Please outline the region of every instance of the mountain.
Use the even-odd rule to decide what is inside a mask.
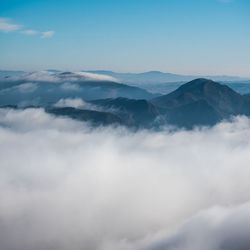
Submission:
[[[111,71],[97,70],[91,71],[85,71],[94,74],[99,74],[109,76],[115,78],[116,80],[132,86],[140,87],[152,93],[156,93],[166,94],[170,93],[175,90],[180,86],[186,83],[186,82],[194,80],[198,78],[206,78],[220,83],[225,84],[237,92],[243,94],[250,92],[250,78],[246,78],[234,76],[208,76],[186,75],[174,74],[170,73],[166,73],[158,71],[152,71],[140,73],[119,73]]]
[[[124,97],[136,99],[150,99],[157,96],[141,88],[128,85],[113,81],[114,79],[110,77],[88,73],[56,72],[45,72],[37,72],[27,73],[20,75],[16,75],[5,78],[6,77],[0,79],[0,105],[19,105],[23,106],[28,105],[36,105],[45,106],[54,104],[63,98],[80,98],[86,101],[97,99],[111,98]]]
[[[203,79],[197,79],[183,85],[176,90],[169,94],[158,97],[153,99],[152,102],[157,105],[172,108],[191,103],[191,102],[199,100],[205,100],[211,105],[216,108],[221,112],[225,114],[238,114],[242,107],[243,103],[243,99],[241,95],[234,91],[226,85],[222,85],[211,80]]]
[[[151,100],[152,103],[157,106],[166,117],[168,122],[179,126],[190,127],[197,125],[213,125],[223,119],[227,119],[231,116],[236,115],[250,115],[250,106],[246,97],[237,93],[227,86],[226,85],[222,85],[211,80],[205,79],[197,79],[183,85],[176,90],[169,94],[158,97]]]
[[[172,82],[190,80],[196,78],[193,76],[186,76],[178,75],[170,73],[165,73],[158,71],[151,71],[140,73],[120,73],[109,71],[98,70],[95,70],[91,71],[85,71],[87,72],[97,74],[101,74],[111,76],[122,82],[130,84],[138,84],[159,83]]]
[[[95,100],[90,102],[95,105],[109,110],[123,119],[128,125],[132,126],[147,127],[151,127],[154,125],[156,125],[156,121],[160,114],[157,108],[153,104],[146,100],[137,100],[125,98],[118,98],[114,99],[109,99]]]
[[[158,71],[151,71],[140,73],[119,73],[111,71],[99,70],[94,70],[90,71],[82,71],[96,74],[100,74],[110,76],[116,78],[117,80],[127,84],[130,84],[138,86],[146,85],[150,84],[172,83],[175,82],[185,82],[193,80],[199,78],[207,78],[211,79],[215,81],[233,81],[237,82],[245,80],[250,80],[250,78],[243,78],[235,76],[204,76],[190,75],[186,75],[167,73],[162,72]]]
[[[24,71],[19,71],[5,70],[0,70],[0,79],[2,78],[6,78],[16,75],[21,75],[25,73]]]
[[[125,125],[131,128],[158,128],[163,125],[171,125],[191,129],[195,126],[211,126],[225,119],[230,119],[231,116],[242,115],[250,116],[250,94],[241,95],[226,85],[221,84],[208,79],[199,78],[182,85],[177,89],[169,94],[159,96],[155,96],[142,89],[111,81],[100,81],[99,76],[91,75],[95,80],[89,81],[90,74],[76,74],[69,72],[49,72],[49,75],[43,73],[41,74],[28,76],[26,80],[22,79],[10,81],[9,87],[2,85],[2,90],[0,87],[0,106],[4,107],[10,105],[17,105],[17,107],[44,107],[47,112],[55,115],[66,116],[82,121],[88,121],[95,126],[115,124]]]
[[[113,82],[86,82],[84,83],[79,84],[80,88],[85,90],[83,91],[86,92],[81,94],[85,95],[87,96],[81,96],[86,100],[106,98],[112,98],[123,97],[137,99],[150,99],[154,96],[157,96],[141,88],[137,87],[130,86],[125,84]]]
[[[125,125],[123,121],[117,116],[111,113],[107,112],[102,112],[90,110],[76,109],[77,108],[67,107],[59,108],[55,107],[51,107],[45,109],[48,113],[59,116],[65,116],[81,121],[87,121],[91,123],[91,124],[95,126],[116,124],[119,125]]]
[[[242,80],[243,81],[222,81],[219,83],[224,84],[231,88],[235,91],[241,94],[245,94],[250,93],[250,81],[246,81]]]

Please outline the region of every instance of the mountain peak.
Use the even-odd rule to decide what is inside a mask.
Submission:
[[[239,94],[227,86],[216,82],[212,80],[204,78],[198,78],[180,86],[178,89],[166,96],[172,97],[176,96],[185,95],[192,95],[197,98],[200,99],[212,98],[217,96],[218,97],[222,95],[240,96]]]
[[[242,112],[243,99],[241,95],[237,93],[227,86],[213,81],[208,79],[203,78],[199,78],[191,81],[181,86],[177,90],[167,95],[161,96],[152,100],[153,103],[161,107],[165,108],[169,110],[171,109],[178,113],[181,107],[184,107],[180,110],[186,110],[186,107],[189,107],[190,113],[190,117],[192,112],[190,107],[194,106],[195,103],[197,103],[202,107],[204,106],[202,101],[206,101],[206,106],[214,109],[214,114],[219,114],[221,118],[226,118],[232,115],[243,113]],[[218,115],[214,116],[218,118]],[[208,110],[211,108],[207,108]]]
[[[181,86],[180,89],[183,88],[187,89],[188,88],[197,88],[206,86],[210,87],[211,86],[219,88],[223,86],[225,86],[218,83],[213,81],[214,80],[203,78],[197,78],[199,79],[195,79]]]

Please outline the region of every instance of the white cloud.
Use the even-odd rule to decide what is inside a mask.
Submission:
[[[60,80],[57,77],[55,73],[46,71],[37,71],[39,72],[34,72],[25,74],[20,76],[15,77],[14,80],[20,80],[33,81],[50,82],[57,82]]]
[[[3,32],[8,33],[8,32],[20,30],[22,27],[22,25],[15,24],[11,23],[11,19],[7,18],[2,18],[1,16],[0,21],[0,32]],[[41,34],[41,37],[44,38],[48,38],[53,36],[55,32],[53,30],[42,32],[38,32],[40,31],[29,29],[31,30],[23,30],[20,32],[21,34],[30,35],[34,35]]]
[[[66,82],[61,85],[61,89],[62,89],[66,91],[79,91],[80,89],[80,87],[78,85],[70,83],[71,82]]]
[[[2,89],[1,91],[4,95],[7,94],[7,95],[11,93],[12,93],[12,94],[16,92],[16,91],[23,94],[27,93],[31,93],[35,91],[37,88],[38,87],[36,83],[27,82],[29,83],[25,83],[19,84]]]
[[[248,202],[243,204],[234,206],[217,206],[201,212],[187,221],[180,229],[166,240],[156,240],[151,246],[144,248],[148,250],[180,250],[184,249],[191,250],[220,250],[235,249],[239,250],[249,249],[250,241],[248,233],[250,230],[250,225],[249,221],[250,215],[250,203]]]
[[[3,32],[7,32],[5,33],[18,30],[23,26],[15,24],[14,24],[10,22],[10,19],[6,18],[0,18],[0,31]]]
[[[118,82],[117,79],[106,75],[99,74],[95,74],[84,72],[58,72],[40,71],[36,71],[38,72],[26,73],[22,75],[14,76],[8,78],[8,81],[16,81],[20,80],[31,81],[51,82],[56,83],[63,83],[62,88],[66,90],[79,90],[79,86],[78,86],[72,83],[74,82],[95,81],[113,81]]]
[[[136,250],[140,249],[169,250],[208,250],[214,250],[229,249],[228,243],[234,249],[249,249],[249,234],[250,171],[249,167],[250,157],[250,121],[244,117],[238,117],[233,123],[222,123],[212,128],[193,131],[179,131],[172,133],[167,130],[160,132],[141,131],[133,133],[123,129],[106,128],[93,130],[82,123],[65,118],[56,118],[47,114],[41,109],[28,109],[21,111],[0,108],[0,249],[30,249],[42,250],[46,249],[65,250],[71,249],[116,250]]]
[[[21,84],[13,88],[16,88],[18,90],[22,93],[30,93],[34,92],[37,88],[37,85],[33,83],[23,83],[25,84]]]
[[[34,30],[25,30],[21,32],[22,34],[31,35],[35,35],[39,33],[38,31]]]
[[[110,81],[119,82],[119,80],[113,77],[106,75],[101,74],[97,74],[86,72],[76,72],[77,75],[78,73],[78,75],[86,77],[87,80],[105,81]]]
[[[94,105],[92,105],[88,103],[83,101],[82,99],[78,98],[70,99],[72,98],[67,98],[65,99],[61,99],[54,105],[57,107],[70,107],[82,109],[93,110],[100,110],[99,108]]]
[[[55,32],[51,30],[51,31],[42,32],[42,38],[49,38],[53,36]]]
[[[68,98],[66,99],[61,99],[54,105],[57,107],[70,107],[79,108],[83,107],[85,103],[82,99],[78,98],[72,99]]]
[[[11,19],[7,18],[0,18],[0,32],[4,32],[6,33],[19,30],[24,26],[20,25],[19,25],[11,23]],[[28,30],[24,30],[20,31],[21,34],[30,35],[34,35],[41,34],[41,37],[44,38],[48,38],[53,36],[55,32],[51,30],[52,31],[40,32],[36,30],[30,29]]]

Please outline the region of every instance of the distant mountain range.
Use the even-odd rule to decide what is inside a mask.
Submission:
[[[91,74],[64,72],[37,72],[33,73],[27,73],[23,75],[11,75],[0,79],[0,105],[9,105],[9,104],[22,106],[33,105],[39,106],[53,105],[61,99],[72,98],[80,98],[86,101],[97,99],[112,98],[123,97],[137,99],[150,99],[157,96],[141,88],[120,83],[114,82],[112,78],[107,78],[106,76]]]
[[[183,85],[173,92],[169,94],[154,98],[150,100],[136,100],[124,98],[109,99],[95,100],[90,102],[93,104],[102,107],[103,109],[112,110],[112,113],[121,119],[118,123],[134,127],[141,127],[154,128],[166,125],[173,125],[178,127],[182,127],[190,129],[194,126],[211,126],[221,121],[237,115],[243,115],[250,116],[250,95],[241,95],[234,91],[226,85],[222,85],[211,80],[203,79],[197,79]],[[110,120],[110,123],[117,123],[117,120]],[[60,115],[60,109],[58,109],[56,114]]]
[[[122,73],[104,70],[84,70],[80,71],[83,72],[100,75],[104,75],[108,76],[113,77],[119,81],[124,83],[133,84],[147,84],[156,83],[154,84],[162,83],[185,82],[200,78],[205,78],[221,82],[227,81],[230,82],[239,82],[250,81],[250,77],[226,76],[228,75],[185,75],[169,73],[165,73],[160,71],[151,71],[139,73]],[[24,71],[23,71],[0,70],[0,79],[4,77],[9,77],[15,75],[19,75],[28,74]],[[43,72],[57,73],[66,73],[62,71],[53,69],[50,69]],[[72,72],[65,72],[70,74]]]
[[[246,78],[234,76],[209,76],[187,75],[182,75],[169,73],[165,73],[158,71],[152,71],[141,73],[118,73],[110,71],[96,70],[92,71],[85,71],[96,74],[100,74],[110,76],[114,78],[123,83],[134,86],[143,88],[148,91],[155,94],[159,93],[163,94],[167,94],[175,90],[180,86],[189,81],[200,78],[204,78],[212,80],[227,85],[236,91],[243,94],[250,92],[250,77]]]
[[[11,75],[8,71],[5,76],[0,79],[0,107],[13,107],[17,108],[38,107],[43,107],[47,112],[57,116],[65,116],[82,121],[88,121],[94,126],[114,124],[122,125],[134,128],[159,128],[166,125],[171,125],[190,129],[194,126],[210,126],[236,115],[243,115],[250,116],[250,94],[242,94],[238,93],[228,86],[208,79],[202,78],[196,79],[177,87],[177,89],[167,94],[155,94],[151,93],[145,89],[114,81],[114,76],[107,76],[106,72],[102,71],[73,73],[71,72],[44,71],[23,74],[19,73]],[[149,72],[145,75],[158,75],[158,72]]]
[[[22,78],[24,80],[28,80],[35,79],[38,74],[39,78],[48,76],[50,78],[54,76],[59,79],[63,81],[63,78],[66,82],[70,78],[80,78],[81,81],[97,81],[95,80],[110,81],[117,82],[136,87],[142,88],[147,91],[156,94],[160,93],[165,94],[169,93],[177,89],[178,87],[187,82],[199,78],[204,78],[213,80],[223,84],[227,85],[236,91],[243,94],[250,92],[250,77],[246,78],[234,76],[208,76],[188,75],[184,75],[160,72],[161,71],[152,71],[140,73],[117,73],[117,72],[101,70],[83,71],[75,73],[69,72],[64,72],[54,69],[50,69],[45,71],[39,72],[33,72],[29,73],[22,71],[12,71],[0,70],[0,82],[8,80],[6,81],[10,82],[14,79]],[[70,80],[67,82],[71,82]]]
[[[193,80],[199,78],[205,78],[210,79],[216,81],[228,81],[233,82],[238,81],[236,82],[250,80],[250,77],[248,78],[239,77],[235,76],[209,76],[187,75],[182,75],[178,74],[166,73],[158,71],[152,71],[140,73],[118,73],[110,71],[98,70],[95,70],[91,71],[84,71],[82,72],[86,72],[111,76],[124,83],[131,84],[151,84],[153,83],[157,84],[161,83],[178,82],[185,82]]]

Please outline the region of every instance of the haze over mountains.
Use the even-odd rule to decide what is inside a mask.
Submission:
[[[104,74],[115,78],[121,82],[131,85],[143,88],[153,93],[158,93],[165,94],[169,93],[173,91],[183,84],[189,81],[199,78],[204,78],[213,80],[223,84],[227,85],[236,91],[242,94],[249,93],[250,91],[250,78],[242,77],[221,75],[221,76],[184,75],[168,73],[157,71],[152,71],[141,73],[119,73],[110,71],[96,70],[91,71],[85,71],[88,72],[98,74]]]
[[[143,89],[116,82],[114,78],[107,76],[80,72],[76,73],[66,72],[51,72],[43,71],[45,72],[24,73],[26,74],[18,75],[4,76],[0,81],[0,105],[7,105],[11,104],[16,105],[46,105],[55,103],[62,98],[74,98],[79,97],[85,100],[89,100],[105,98],[128,97],[138,99],[149,99],[155,96],[154,94],[150,93]]]
[[[192,128],[195,126],[209,126],[214,125],[224,119],[229,119],[233,116],[242,115],[250,116],[250,100],[249,95],[243,95],[236,92],[228,86],[207,79],[201,78],[183,84],[171,93],[167,94],[153,93],[142,88],[125,84],[117,80],[118,73],[109,74],[105,71],[80,72],[76,73],[68,72],[48,71],[28,73],[14,72],[1,72],[0,89],[0,106],[5,107],[26,108],[31,106],[36,107],[44,107],[46,111],[55,115],[66,116],[83,121],[91,122],[94,126],[114,124],[137,128],[157,128],[168,125],[187,128]],[[177,75],[167,74],[159,72],[149,72],[141,74],[129,74],[129,77],[135,81],[136,79],[148,79],[148,81],[162,81],[169,77],[169,79],[177,79]],[[122,74],[123,77],[127,77],[127,74]]]
[[[142,88],[152,93],[159,94],[157,93],[165,94],[169,93],[173,91],[183,84],[189,81],[199,78],[205,78],[213,80],[223,84],[226,84],[233,89],[238,92],[244,94],[250,92],[250,78],[233,76],[217,76],[187,75],[174,74],[170,73],[166,73],[158,71],[152,71],[140,73],[119,73],[111,71],[101,70],[94,70],[90,71],[82,71],[77,73],[84,75],[89,79],[101,77],[101,79],[111,80],[115,82],[120,82],[125,84],[134,86]],[[26,76],[30,74],[39,74],[39,72],[27,73],[23,71],[8,71],[0,70],[0,79],[12,78],[14,76]],[[57,70],[48,70],[43,72],[43,74],[50,73],[55,74],[64,72]]]
[[[201,78],[206,78],[211,79],[215,81],[241,81],[250,80],[250,78],[241,77],[233,76],[229,76],[223,75],[219,76],[191,75],[182,75],[178,74],[166,73],[159,71],[151,71],[140,73],[119,73],[111,71],[99,70],[94,70],[90,71],[82,71],[97,74],[101,74],[110,76],[115,78],[125,83],[136,84],[140,83],[141,84],[158,83],[177,82],[190,81],[194,79]]]
[[[137,84],[149,84],[153,83],[158,84],[158,83],[177,82],[190,81],[199,78],[207,78],[216,81],[240,82],[246,81],[250,81],[250,77],[229,76],[225,75],[183,75],[179,74],[167,73],[159,71],[151,71],[139,73],[122,73],[105,70],[82,70],[83,74],[89,73],[89,76],[97,76],[99,75],[108,77],[108,76],[113,78],[124,83]],[[16,75],[26,75],[28,74],[24,71],[23,71],[0,70],[0,78],[6,77],[7,78]],[[42,72],[59,73],[63,73],[63,71],[50,69]]]

